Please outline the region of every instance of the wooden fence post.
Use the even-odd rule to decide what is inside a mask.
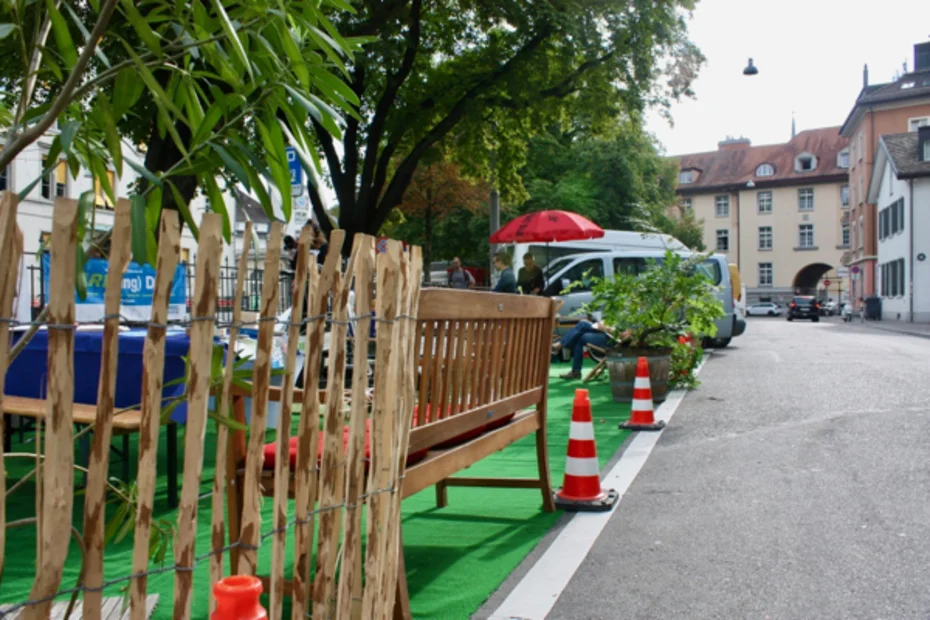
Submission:
[[[257,550],[261,540],[261,491],[260,487],[263,464],[263,446],[267,415],[268,391],[270,382],[271,360],[278,295],[279,269],[283,226],[279,221],[271,224],[271,232],[266,250],[262,288],[261,312],[256,356],[253,373],[253,392],[250,431],[246,461],[243,494],[244,502],[237,573],[241,575],[255,575],[257,566]]]
[[[16,286],[16,277],[19,265],[22,252],[22,235],[16,223],[16,217],[18,200],[16,194],[9,192],[0,192],[0,264],[5,265],[6,269],[0,270],[0,579],[3,574],[6,534],[6,476],[3,449],[6,430],[3,423],[3,398],[7,368],[9,363],[9,333],[13,316],[13,308]]]
[[[37,515],[43,531],[41,564],[37,568],[37,573],[30,595],[30,600],[41,600],[52,596],[60,584],[69,545],[74,494],[73,483],[73,440],[72,409],[74,390],[74,311],[75,269],[78,215],[78,201],[60,198],[56,202],[53,216],[48,337],[48,398],[47,429],[45,443],[45,488],[41,513]],[[49,617],[52,604],[51,599],[24,608],[23,616],[24,620],[41,620]]]
[[[188,402],[185,438],[184,470],[180,504],[178,512],[178,534],[175,546],[176,568],[173,619],[188,620],[191,616],[191,599],[195,561],[195,540],[197,525],[197,506],[200,492],[208,402],[210,394],[213,342],[220,262],[223,247],[222,230],[222,215],[207,212],[203,217],[200,230],[197,263],[196,289],[191,311],[190,344],[189,352],[190,366],[187,386]]]
[[[242,300],[247,269],[249,248],[251,240],[252,222],[247,220],[245,227],[242,250],[239,258],[233,304],[232,325],[230,326],[222,391],[216,395],[216,407],[219,415],[232,418],[232,415],[226,415],[232,401],[231,390],[236,351],[242,313]],[[213,485],[212,504],[211,547],[215,550],[221,549],[226,545],[224,524],[225,492],[227,482],[229,429],[223,424],[217,425],[216,466]],[[223,577],[223,552],[215,552],[210,559],[210,588],[211,596],[210,611],[215,610],[215,601],[212,597],[213,586]]]
[[[131,204],[129,200],[121,199],[117,203],[113,225],[105,297],[105,318],[93,442],[86,485],[83,530],[85,552],[84,567],[84,583],[88,589],[84,594],[83,609],[84,617],[90,619],[100,618],[102,611],[102,593],[99,589],[103,582],[103,567],[106,489],[115,395],[119,342],[120,307],[122,287],[118,285],[130,260],[130,247],[131,233],[130,214]]]
[[[180,252],[180,231],[177,211],[164,210],[161,215],[160,232],[156,268],[156,273],[151,320],[144,348],[141,405],[141,425],[139,438],[137,480],[137,508],[132,570],[135,576],[130,585],[130,608],[131,620],[146,620],[146,610],[147,572],[149,561],[149,547],[156,475],[157,453],[160,425],[166,334],[170,291]]]

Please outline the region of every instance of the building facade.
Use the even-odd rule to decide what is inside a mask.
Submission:
[[[869,203],[877,205],[877,265],[876,292],[882,299],[882,320],[930,323],[930,125],[915,132],[887,135],[880,137],[867,198]]]
[[[876,294],[879,229],[876,205],[868,203],[869,187],[873,169],[873,161],[881,136],[917,130],[921,126],[930,124],[930,42],[914,45],[914,66],[912,71],[889,83],[870,85],[867,66],[863,74],[863,87],[852,110],[840,129],[840,135],[849,141],[850,154],[849,183],[852,199],[849,222],[851,233],[851,246],[848,254],[844,255],[843,262],[850,267],[850,290],[853,301]]]
[[[847,144],[835,127],[803,131],[784,144],[753,146],[748,139],[729,139],[719,143],[716,151],[678,156],[680,173],[677,191],[680,207],[691,209],[704,226],[704,242],[707,248],[727,254],[729,261],[737,265],[747,292],[747,304],[762,301],[787,302],[795,294],[817,294],[826,299],[846,299],[846,287],[837,276],[841,256],[849,246],[849,230],[840,222],[849,205]]]

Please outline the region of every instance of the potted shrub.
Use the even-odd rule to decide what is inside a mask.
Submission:
[[[702,266],[708,255],[703,254],[683,255],[668,250],[662,259],[647,261],[647,267],[640,274],[617,273],[612,278],[597,278],[592,290],[592,301],[584,310],[600,316],[601,321],[622,337],[608,352],[608,367],[614,400],[618,402],[631,402],[638,357],[645,356],[649,362],[651,385],[655,402],[663,402],[671,386],[695,387],[694,370],[703,353],[697,343],[716,334],[715,320],[725,316],[722,304],[715,296],[715,287]]]

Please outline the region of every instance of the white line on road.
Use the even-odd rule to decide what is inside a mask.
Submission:
[[[548,548],[490,617],[490,620],[543,620],[550,611],[591,549],[656,444],[663,431],[651,432],[639,432],[628,445],[613,468],[601,482],[602,489],[615,489],[620,495],[620,499],[610,511],[595,513],[576,513]],[[655,413],[656,420],[669,421],[686,395],[686,391],[674,391],[658,408]],[[700,371],[706,361],[706,356],[695,372]]]

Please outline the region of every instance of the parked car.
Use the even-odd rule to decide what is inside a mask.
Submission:
[[[830,300],[821,305],[821,315],[826,316],[833,316],[839,313],[839,308],[837,302],[833,300]]]
[[[820,314],[820,302],[813,296],[795,296],[789,306],[787,316],[788,321],[795,319],[810,319],[814,322],[819,322]]]
[[[771,302],[764,302],[750,305],[746,311],[747,316],[781,316],[785,310],[782,307],[775,303]]]

